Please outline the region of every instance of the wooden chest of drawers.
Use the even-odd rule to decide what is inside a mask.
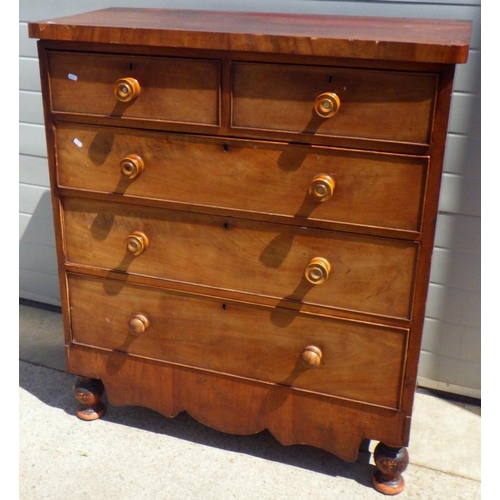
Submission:
[[[226,432],[248,434],[269,429],[282,444],[303,443],[323,448],[349,461],[355,460],[362,440],[376,440],[374,487],[392,495],[403,489],[412,411],[450,101],[455,64],[467,61],[470,23],[454,21],[379,19],[137,9],[111,9],[29,25],[30,36],[38,39],[60,277],[68,370],[79,376],[75,385],[79,417],[90,421],[103,415],[102,393],[105,387],[111,404],[147,406],[171,417],[185,410],[202,423]]]

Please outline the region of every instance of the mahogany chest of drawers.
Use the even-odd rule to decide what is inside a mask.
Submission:
[[[353,462],[363,439],[378,440],[374,486],[390,495],[402,491],[422,330],[454,68],[468,58],[469,22],[137,9],[108,9],[29,25],[30,36],[38,39],[68,370],[79,376],[75,385],[79,418],[90,420],[103,415],[102,391],[113,405],[144,405],[171,417],[184,410],[204,424],[228,433],[251,434],[267,429],[283,444],[301,443],[320,447]]]

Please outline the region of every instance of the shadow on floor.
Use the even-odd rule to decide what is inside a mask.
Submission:
[[[171,419],[146,408],[136,407],[113,407],[104,399],[107,409],[104,419],[115,424],[137,428],[144,431],[161,434],[207,446],[236,453],[240,453],[305,469],[332,477],[339,476],[353,480],[364,486],[371,486],[371,477],[375,469],[369,462],[368,442],[363,443],[357,462],[351,463],[346,462],[323,450],[303,445],[282,446],[268,431],[249,436],[239,436],[222,433],[211,429],[197,422],[186,413],[182,413]],[[20,386],[45,404],[62,410],[70,415],[75,415],[76,405],[72,390],[74,376],[64,372],[50,369],[21,361],[19,377]],[[81,425],[92,425],[92,423],[81,421]]]

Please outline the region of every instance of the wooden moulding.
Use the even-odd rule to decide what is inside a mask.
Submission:
[[[471,22],[451,20],[407,19],[290,14],[229,12],[185,10],[112,8],[46,21],[29,23],[29,35],[33,38],[71,41],[170,47],[251,52],[291,54],[314,56],[345,57],[454,64],[466,62],[471,28]]]

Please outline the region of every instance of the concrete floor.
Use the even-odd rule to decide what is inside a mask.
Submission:
[[[105,418],[89,423],[78,420],[74,415],[76,404],[71,389],[74,377],[64,372],[61,315],[57,312],[20,304],[19,480],[19,499],[24,500],[86,500],[90,498],[117,500],[132,498],[136,500],[212,500],[381,499],[382,495],[371,488],[370,481],[374,468],[370,451],[361,453],[356,463],[348,464],[324,451],[305,446],[282,446],[267,432],[245,437],[222,434],[201,425],[184,413],[171,420],[145,408],[108,406]],[[472,500],[481,498],[480,407],[439,397],[427,392],[418,392],[416,399],[410,447],[410,464],[405,474],[406,487],[397,499],[435,499]]]

